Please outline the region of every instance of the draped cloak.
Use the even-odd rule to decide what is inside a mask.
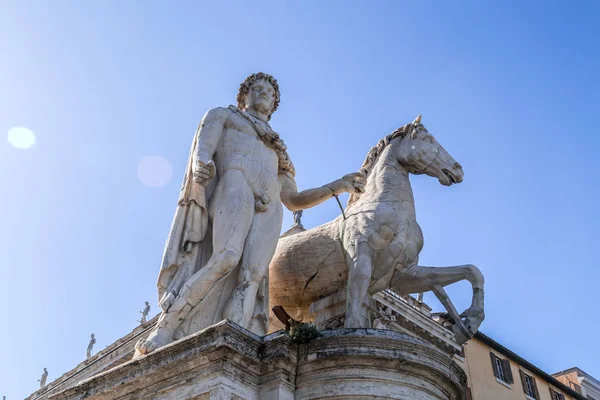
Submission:
[[[206,187],[199,184],[193,179],[193,157],[200,140],[201,123],[195,133],[190,150],[177,207],[166,243],[157,284],[159,301],[170,291],[177,295],[183,285],[195,272],[204,267],[212,254],[212,224],[208,212],[213,194],[218,184],[218,172]],[[218,322],[222,319],[222,310],[231,296],[235,287],[239,268],[239,264],[227,277],[215,283],[203,300],[195,307],[175,334],[175,338],[180,338]],[[275,151],[279,158],[279,173],[295,175],[294,167],[287,153],[285,145],[277,133],[267,125],[266,129],[252,121],[247,114],[233,106],[229,106],[230,111],[242,117],[253,129],[261,140]],[[258,291],[254,316],[263,313],[268,317],[268,280],[266,276]],[[250,326],[251,330],[259,334],[267,334],[268,322],[264,322],[263,326]]]

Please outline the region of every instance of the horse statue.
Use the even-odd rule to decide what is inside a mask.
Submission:
[[[414,121],[396,130],[382,139],[369,151],[361,169],[368,179],[363,193],[351,195],[346,208],[338,218],[320,226],[280,238],[276,251],[269,268],[269,288],[270,307],[279,306],[296,321],[307,320],[310,303],[342,290],[346,290],[346,305],[345,328],[368,328],[361,325],[360,310],[366,297],[387,288],[400,295],[433,291],[447,310],[454,323],[453,330],[456,340],[462,344],[474,335],[484,318],[484,277],[477,267],[471,264],[447,267],[427,267],[418,265],[418,258],[423,246],[423,234],[416,220],[413,194],[408,174],[424,174],[437,178],[442,185],[449,186],[463,181],[463,169],[423,126],[420,114]],[[471,283],[473,290],[472,304],[460,315],[442,287],[466,279]]]

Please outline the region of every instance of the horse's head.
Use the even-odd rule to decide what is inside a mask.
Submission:
[[[410,173],[417,174],[426,174],[433,177],[437,177],[442,185],[449,186],[453,184],[462,182],[464,173],[461,166],[437,141],[425,128],[421,123],[421,116],[419,115],[412,123],[407,126],[408,130],[406,134],[398,144],[395,153],[398,160]]]

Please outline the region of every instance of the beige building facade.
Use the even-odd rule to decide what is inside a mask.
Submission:
[[[553,377],[582,395],[588,400],[600,400],[600,381],[591,376],[577,367],[576,367],[553,374]]]
[[[467,373],[469,398],[477,400],[569,400],[573,399],[584,400],[583,396],[553,377],[484,334],[478,332],[475,337],[464,346],[463,357],[459,357],[459,363]]]

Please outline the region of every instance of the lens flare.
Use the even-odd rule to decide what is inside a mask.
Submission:
[[[21,149],[28,149],[32,147],[36,142],[36,138],[33,132],[29,129],[25,127],[15,127],[10,129],[8,133],[8,141],[14,148]]]
[[[139,161],[138,166],[138,177],[143,184],[152,187],[162,187],[170,181],[172,177],[172,167],[166,159],[160,156],[146,156]]]

